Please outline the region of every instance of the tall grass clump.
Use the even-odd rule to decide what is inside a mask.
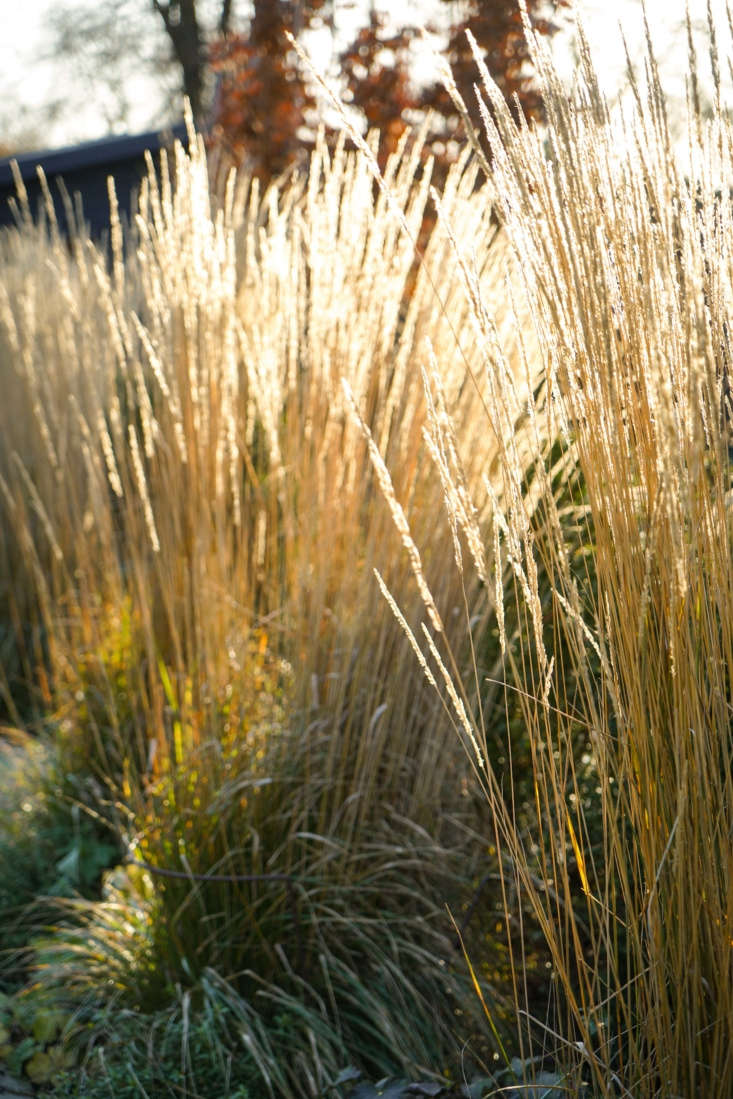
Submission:
[[[507,249],[507,268],[522,275],[496,313],[479,287],[474,258],[459,238],[454,241],[484,358],[473,378],[498,455],[485,469],[483,490],[466,501],[464,463],[472,460],[472,443],[445,409],[440,368],[427,376],[429,443],[456,538],[456,564],[468,586],[475,572],[484,579],[503,646],[503,694],[486,681],[483,712],[463,706],[471,681],[450,661],[451,641],[426,625],[412,640],[476,745],[510,916],[524,920],[514,946],[516,1003],[525,1056],[551,1056],[568,1070],[568,1087],[586,1080],[600,1095],[728,1097],[733,1089],[732,772],[733,551],[731,520],[730,314],[733,265],[733,136],[714,28],[710,21],[713,106],[703,109],[691,35],[687,151],[675,147],[650,42],[643,79],[632,76],[629,109],[611,110],[600,90],[585,42],[573,94],[562,85],[542,44],[528,29],[548,111],[546,128],[517,125],[476,52],[481,79],[479,95],[490,154],[486,183]],[[503,709],[523,722],[530,772],[529,797],[518,796],[523,775],[509,753],[502,767],[490,745]],[[544,998],[531,991],[522,963],[540,934],[551,978]],[[511,368],[496,325],[509,314],[527,345],[523,371]],[[496,677],[477,643],[475,669],[493,681]]]
[[[22,201],[18,228],[3,235],[0,292],[0,363],[4,392],[0,438],[0,600],[12,660],[6,664],[5,706],[19,723],[21,685],[54,740],[63,795],[107,823],[137,865],[109,879],[102,902],[68,905],[69,925],[37,946],[44,979],[78,1004],[99,1000],[156,1011],[181,1001],[231,1021],[222,1033],[243,1045],[269,1095],[314,1096],[351,1060],[381,1076],[400,1067],[445,1068],[473,1024],[445,902],[459,911],[484,867],[474,831],[476,804],[471,765],[373,578],[374,568],[401,597],[405,621],[416,626],[428,588],[441,608],[443,632],[457,653],[464,648],[461,609],[480,584],[449,569],[452,522],[442,514],[442,489],[422,448],[429,414],[419,370],[427,340],[439,362],[445,406],[473,451],[464,476],[473,489],[496,455],[471,378],[484,354],[449,238],[437,227],[416,270],[414,249],[431,183],[418,140],[406,142],[385,168],[390,198],[375,188],[367,158],[319,142],[306,176],[266,191],[233,175],[221,195],[212,190],[202,145],[195,139],[144,181],[135,222],[125,233],[113,214],[108,252],[78,231],[65,241],[48,215],[36,222]],[[495,286],[492,213],[467,155],[449,175],[442,199],[456,237],[479,252],[478,285]]]

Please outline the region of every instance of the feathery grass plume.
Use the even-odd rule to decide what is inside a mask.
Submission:
[[[394,524],[400,536],[402,543],[408,554],[412,571],[415,577],[421,597],[424,603],[434,629],[439,633],[443,632],[443,625],[432,595],[426,582],[419,552],[412,538],[407,520],[403,509],[395,495],[392,480],[374,441],[359,412],[352,392],[345,378],[342,383],[347,401],[351,412],[368,445],[370,458],[375,471],[379,487],[388,503]]]
[[[525,981],[518,1007],[536,1023],[525,1051],[552,1057],[576,1078],[591,1078],[599,1094],[727,1096],[733,1087],[730,827],[732,798],[730,672],[733,649],[729,332],[733,210],[730,163],[731,125],[720,76],[719,43],[709,14],[714,103],[703,111],[692,49],[688,165],[671,142],[667,110],[647,27],[646,82],[631,76],[634,102],[623,117],[605,103],[583,38],[576,89],[568,96],[522,9],[548,113],[545,130],[515,124],[479,55],[482,111],[491,158],[487,184],[522,286],[509,289],[497,312],[530,317],[533,339],[524,374],[537,382],[522,391],[530,427],[518,451],[512,424],[497,432],[495,393],[505,408],[516,407],[518,375],[492,368],[484,376],[487,431],[496,433],[500,479],[486,478],[487,501],[472,497],[496,565],[507,562],[495,604],[517,624],[510,644],[500,620],[509,701],[517,698],[526,733],[531,795],[522,800],[519,759],[512,760],[513,798],[493,805],[510,859],[503,886],[528,903],[555,976],[552,1015],[538,1018],[544,998]],[[488,363],[497,364],[496,321],[471,288],[470,269],[465,278]],[[433,421],[431,450],[443,483],[449,467]],[[460,474],[445,489],[447,514],[457,523]],[[523,962],[534,940],[529,919],[517,949]],[[456,692],[471,672],[456,666]]]
[[[375,189],[366,157],[319,141],[307,174],[265,192],[234,175],[219,198],[195,137],[145,179],[131,230],[109,257],[83,236],[65,244],[43,224],[26,224],[1,236],[0,365],[7,395],[0,418],[0,606],[9,650],[24,656],[16,674],[7,663],[6,698],[18,698],[21,676],[48,721],[74,795],[108,820],[150,880],[130,876],[98,903],[67,910],[70,927],[43,943],[43,980],[88,1002],[136,1003],[162,1012],[176,982],[200,1005],[205,985],[238,1020],[229,1037],[245,1044],[276,1095],[318,1095],[348,1060],[382,1076],[400,1069],[439,1073],[478,1027],[444,903],[459,911],[487,866],[484,845],[475,843],[475,776],[442,705],[417,665],[408,639],[382,598],[373,570],[397,593],[413,631],[425,612],[363,436],[349,414],[342,384],[352,392],[419,548],[425,586],[445,613],[441,640],[457,654],[465,647],[459,607],[476,601],[479,580],[466,582],[448,568],[453,536],[441,508],[442,489],[422,449],[429,413],[419,373],[429,339],[446,412],[473,446],[461,458],[466,494],[495,463],[471,377],[485,368],[480,333],[456,272],[455,248],[476,247],[476,284],[491,299],[497,279],[491,211],[467,156],[450,172],[442,202],[454,239],[436,226],[416,273],[413,246],[431,178],[420,166],[419,137],[405,143],[384,168],[389,195]],[[276,1020],[296,1015],[286,1048]],[[484,934],[479,915],[466,936]]]

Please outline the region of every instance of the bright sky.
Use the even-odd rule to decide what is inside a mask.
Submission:
[[[63,100],[68,90],[72,111],[61,113],[55,122],[44,124],[43,144],[50,146],[103,136],[110,131],[110,113],[99,96],[88,95],[79,78],[60,65],[34,62],[46,41],[46,18],[54,0],[0,0],[0,140],[22,140],[24,131],[34,130],[34,110],[54,98]],[[608,95],[616,94],[623,83],[624,59],[618,28],[619,19],[624,24],[632,56],[639,56],[642,47],[641,0],[577,0],[577,8],[585,25],[597,67]],[[686,38],[684,28],[684,0],[647,0],[648,13],[665,81],[675,95],[684,101],[684,86],[681,75],[686,65]],[[130,131],[140,130],[158,122],[156,92],[141,79],[125,89],[130,103]],[[564,71],[571,77],[573,67],[571,31],[556,37],[553,48]],[[404,0],[399,9],[417,21],[416,11],[423,12],[435,7],[435,0]],[[694,25],[705,23],[706,0],[689,0]],[[724,18],[725,0],[711,0],[716,20],[725,31],[723,42],[727,48],[728,36]]]

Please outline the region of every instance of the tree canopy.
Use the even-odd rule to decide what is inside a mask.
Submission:
[[[394,147],[405,127],[432,111],[434,120],[428,143],[431,152],[449,160],[462,124],[443,86],[416,75],[414,60],[420,13],[413,4],[415,23],[381,11],[373,1],[362,10],[351,0],[253,0],[245,7],[240,0],[119,0],[114,4],[55,4],[51,21],[52,49],[75,62],[89,83],[92,75],[105,86],[109,120],[118,126],[127,109],[126,77],[142,66],[189,99],[196,120],[209,134],[209,139],[262,178],[278,174],[304,152],[317,120],[317,103],[306,73],[287,40],[286,33],[301,41],[313,29],[335,30],[336,15],[348,10],[353,31],[336,46],[334,61],[341,76],[341,92],[370,127],[380,128],[385,153]],[[439,36],[459,89],[468,104],[475,104],[472,88],[477,75],[465,32],[470,29],[482,49],[489,70],[516,110],[537,118],[542,108],[535,86],[517,0],[441,0]],[[540,33],[551,34],[558,29],[557,14],[569,0],[526,0],[530,20]]]
[[[315,103],[293,51],[284,47],[286,30],[297,37],[316,22],[333,17],[334,0],[294,3],[283,0],[256,0],[248,31],[220,36],[210,55],[219,78],[212,116],[212,137],[258,174],[269,176],[285,168],[303,148],[303,128]],[[415,74],[413,48],[421,26],[396,20],[371,4],[353,38],[339,51],[338,62],[345,98],[382,137],[383,156],[393,149],[407,125],[422,119],[429,110],[433,119],[427,147],[440,160],[450,159],[463,130],[460,118],[444,86],[437,80],[421,82]],[[532,119],[542,116],[542,106],[534,80],[517,0],[444,0],[443,49],[465,102],[475,108],[474,84],[478,75],[466,33],[470,30],[483,52],[488,69],[515,110]],[[528,15],[537,32],[550,35],[560,28],[555,16],[568,0],[527,0]]]

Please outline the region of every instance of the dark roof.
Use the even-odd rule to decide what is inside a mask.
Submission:
[[[187,146],[188,140],[185,125],[181,123],[166,130],[148,132],[130,136],[115,136],[60,149],[32,152],[0,160],[0,226],[14,224],[14,202],[17,190],[11,164],[15,161],[26,189],[32,213],[44,206],[37,168],[42,167],[53,199],[57,222],[62,233],[68,231],[66,212],[59,185],[61,181],[70,196],[80,195],[84,219],[94,237],[102,236],[109,229],[109,206],[107,180],[110,175],[114,178],[120,216],[127,220],[134,211],[135,196],[146,173],[145,151],[154,155],[177,139]]]
[[[14,186],[11,162],[16,161],[24,182],[36,178],[36,169],[39,164],[48,177],[76,171],[110,162],[117,162],[142,157],[145,151],[156,152],[178,140],[187,145],[187,132],[183,122],[166,129],[133,135],[116,135],[62,148],[24,153],[0,159],[0,187]]]

